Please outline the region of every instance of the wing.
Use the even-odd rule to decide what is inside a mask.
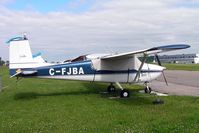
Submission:
[[[172,51],[176,50],[185,49],[190,47],[190,45],[184,44],[175,44],[171,45],[168,45],[155,47],[147,49],[137,51],[122,53],[118,54],[108,55],[100,58],[103,60],[116,59],[120,59],[133,57],[133,55],[143,53],[148,55],[152,54],[156,54],[164,52]]]

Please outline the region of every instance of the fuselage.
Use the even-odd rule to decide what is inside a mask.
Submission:
[[[131,83],[135,82],[134,79],[138,72],[139,71],[134,68],[125,69],[121,70],[96,70],[93,65],[93,62],[90,60],[86,60],[84,61],[72,62],[68,63],[58,64],[50,64],[38,67],[32,68],[18,68],[25,73],[20,76],[24,77],[28,77],[49,78],[58,79],[75,80],[89,81],[104,82],[114,82],[127,83]],[[151,64],[144,63],[143,67],[141,70],[139,77],[139,82],[143,82],[150,81],[155,79],[161,75],[164,68],[163,67]],[[17,69],[10,69],[10,75],[12,75],[16,73]],[[28,73],[35,72],[31,74],[24,74],[26,73],[30,72]]]

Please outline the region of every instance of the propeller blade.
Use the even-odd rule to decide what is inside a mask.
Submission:
[[[167,86],[168,86],[168,83],[166,77],[164,73],[164,69],[162,72],[162,73],[164,80]],[[155,56],[157,60],[159,66],[162,66],[161,62],[157,54],[155,54]]]
[[[164,80],[167,86],[168,86],[168,84],[165,74],[163,69],[162,73]]]
[[[163,66],[162,65],[157,54],[155,54],[155,56],[157,60],[159,66]]]

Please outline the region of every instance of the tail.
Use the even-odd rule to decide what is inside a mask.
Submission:
[[[41,56],[41,54],[32,55],[32,53],[30,47],[29,42],[26,36],[22,37],[17,37],[13,38],[6,42],[9,44],[9,62],[10,76],[13,77],[14,77],[21,74],[32,74],[36,72],[36,71],[33,69],[37,67],[42,66],[46,63]]]

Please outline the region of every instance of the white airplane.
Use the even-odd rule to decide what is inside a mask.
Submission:
[[[80,56],[77,58],[68,61],[64,63],[56,64],[48,63],[42,58],[40,53],[35,55],[32,55],[28,39],[25,35],[24,37],[16,37],[11,39],[6,43],[9,43],[9,59],[10,63],[9,66],[11,78],[14,77],[26,77],[49,78],[58,79],[73,80],[77,80],[97,82],[105,82],[111,84],[107,87],[108,92],[114,92],[115,88],[114,83],[121,89],[120,96],[124,98],[129,97],[130,94],[128,90],[123,88],[119,83],[143,83],[146,85],[145,92],[150,94],[151,88],[146,84],[163,74],[166,84],[167,82],[163,72],[166,68],[161,66],[161,64],[157,54],[163,52],[189,48],[191,46],[184,44],[180,44],[161,46],[151,48],[137,51],[123,53],[107,54],[93,54]],[[154,53],[159,65],[151,64],[146,64],[147,56]],[[137,56],[143,53],[143,58],[141,62]]]

